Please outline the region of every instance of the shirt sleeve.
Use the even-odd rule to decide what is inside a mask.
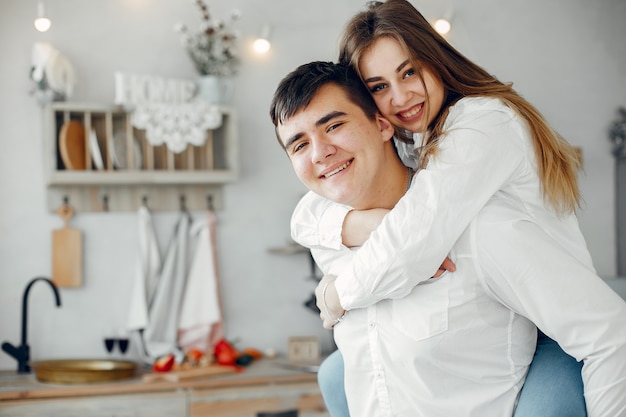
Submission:
[[[419,282],[429,279],[437,270],[462,232],[491,197],[514,177],[517,171],[525,164],[528,138],[523,123],[513,112],[498,101],[491,100],[484,106],[475,106],[467,108],[460,102],[451,109],[437,153],[425,168],[416,175],[408,192],[385,217],[380,225],[355,255],[351,267],[339,276],[335,283],[341,304],[346,310],[370,306],[383,299],[405,297]]]
[[[342,227],[345,216],[352,209],[348,206],[333,202],[309,191],[299,202],[294,210],[291,219],[291,230],[292,238],[298,243],[308,248],[325,248],[339,250],[342,245]]]
[[[324,275],[329,274],[338,275],[348,268],[353,255],[353,251],[341,243],[341,228],[346,214],[351,208],[347,206],[330,201],[312,192],[308,192],[296,206],[291,219],[291,228],[292,238],[298,243],[310,249],[315,262]]]
[[[584,362],[582,372],[588,417],[626,416],[626,303],[599,277],[591,266],[585,265],[566,251],[532,221],[511,221],[513,214],[505,216],[505,221],[493,222],[493,204],[480,213],[480,225],[476,227],[476,244],[480,258],[477,268],[488,292],[510,309],[534,322],[546,335],[558,342],[564,351],[578,360]],[[506,245],[500,244],[503,236],[508,240]]]

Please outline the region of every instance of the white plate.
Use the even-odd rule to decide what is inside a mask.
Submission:
[[[110,148],[112,162],[114,167],[120,169],[125,169],[129,168],[127,158],[127,146],[126,133],[123,131],[119,131],[114,134],[109,146]],[[141,169],[143,158],[141,145],[137,139],[133,137],[134,149],[134,164],[133,169]]]
[[[95,130],[92,127],[89,139],[90,150],[91,154],[94,164],[98,170],[104,170],[104,165],[103,160]]]

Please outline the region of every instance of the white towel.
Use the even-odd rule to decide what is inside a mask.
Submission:
[[[223,329],[221,322],[220,302],[215,249],[215,227],[216,221],[214,212],[208,211],[206,221],[197,222],[192,229],[191,234],[196,240],[196,247],[189,274],[180,313],[178,339],[180,346],[185,352],[194,347],[205,352],[212,351],[213,346],[223,335]]]
[[[189,213],[183,212],[176,226],[174,236],[169,246],[161,271],[153,301],[149,308],[149,322],[143,334],[147,353],[153,360],[165,354],[173,353],[180,357],[181,353],[177,345],[177,330],[179,318],[180,305],[187,275],[187,250],[189,231]]]
[[[136,263],[134,280],[131,291],[131,299],[127,324],[127,328],[131,331],[144,329],[148,323],[148,310],[150,302],[154,294],[161,264],[161,257],[153,226],[152,217],[147,207],[141,206],[138,211],[139,225],[139,255]]]

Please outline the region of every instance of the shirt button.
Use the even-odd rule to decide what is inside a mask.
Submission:
[[[375,328],[376,327],[376,323],[374,322],[373,322],[368,325],[372,328]]]

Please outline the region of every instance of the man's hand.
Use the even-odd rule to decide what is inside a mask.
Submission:
[[[447,271],[453,272],[457,269],[455,265],[447,256],[438,270],[432,278],[437,278],[441,276]]]
[[[337,292],[334,283],[337,276],[331,275],[325,275],[319,283],[315,290],[316,300],[316,304],[320,311],[320,317],[323,322],[323,327],[327,329],[332,329],[339,321],[338,319],[342,318],[346,311],[341,306]]]

